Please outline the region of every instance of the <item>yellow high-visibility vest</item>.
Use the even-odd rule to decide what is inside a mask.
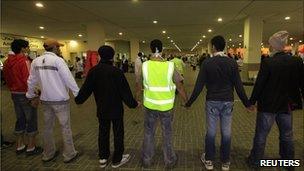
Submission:
[[[173,62],[163,61],[151,61],[151,60],[143,63],[142,68],[143,77],[144,93],[144,101],[143,105],[147,108],[152,110],[165,111],[171,110],[174,106],[175,94],[176,87],[172,79],[174,71],[174,64]]]

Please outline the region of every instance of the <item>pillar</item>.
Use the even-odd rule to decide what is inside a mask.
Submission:
[[[244,25],[244,49],[245,47],[244,62],[245,64],[254,65],[259,64],[260,62],[261,51],[261,47],[263,28],[263,22],[260,18],[259,16],[248,16],[250,17],[246,18]]]
[[[135,62],[136,59],[139,51],[139,40],[137,39],[131,39],[130,42],[130,58],[132,62]]]
[[[101,23],[97,22],[87,23],[87,41],[88,45],[87,48],[88,50],[92,50],[97,51],[99,47],[105,44],[105,32],[103,27]]]

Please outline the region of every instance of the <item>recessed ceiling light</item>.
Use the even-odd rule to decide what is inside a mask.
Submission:
[[[40,38],[44,38],[44,36],[40,36]]]
[[[290,45],[293,46],[293,44]]]
[[[230,46],[227,46],[227,48],[230,48]]]
[[[43,8],[45,6],[40,2],[38,2],[34,5],[39,8]]]
[[[260,44],[263,45],[263,42]]]
[[[43,26],[39,26],[39,29],[43,30],[45,28]]]
[[[229,40],[230,41],[232,41],[231,37]]]
[[[118,33],[120,36],[124,34],[121,32]]]
[[[241,43],[239,43],[239,46],[241,46]]]
[[[138,0],[132,0],[132,2],[138,2]]]
[[[203,34],[203,38],[206,38],[205,34],[204,36]]]
[[[153,23],[156,24],[159,22],[156,20],[154,20]]]
[[[145,41],[142,41],[142,43],[145,43]]]
[[[172,40],[170,40],[170,42],[175,42]]]
[[[285,20],[290,20],[290,18],[291,17],[287,16],[286,15]]]
[[[218,22],[222,22],[222,18],[218,18],[217,20]]]
[[[299,40],[300,44],[302,41],[303,40]]]
[[[212,32],[212,29],[208,29],[208,32]]]
[[[291,38],[290,36],[289,40],[293,40],[292,36]]]
[[[166,31],[164,30],[161,32],[164,34],[166,34]]]
[[[234,43],[232,46],[234,47]]]
[[[240,33],[239,37],[241,38],[242,36]]]
[[[168,39],[170,39],[169,35],[167,38]]]
[[[78,34],[79,38],[80,37],[84,36],[82,34]]]
[[[203,39],[198,40],[201,42],[202,40]]]

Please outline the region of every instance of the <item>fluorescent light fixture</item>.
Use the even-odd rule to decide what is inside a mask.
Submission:
[[[38,2],[34,5],[39,8],[43,8],[45,6],[40,2]]]
[[[291,17],[287,16],[286,15],[285,20],[290,20],[290,18]]]
[[[218,18],[217,20],[218,22],[222,22],[222,18]]]

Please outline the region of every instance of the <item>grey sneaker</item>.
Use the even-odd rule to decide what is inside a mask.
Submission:
[[[112,168],[117,168],[121,166],[129,161],[131,157],[129,154],[126,154],[122,155],[122,158],[120,162],[116,163],[112,163]]]
[[[201,155],[201,160],[203,164],[204,164],[206,169],[209,170],[213,170],[213,166],[214,168],[213,163],[211,160],[206,160],[205,157],[205,153],[203,153],[202,157]]]
[[[106,159],[101,159],[99,160],[100,168],[105,168],[108,164],[108,160]]]
[[[226,163],[222,163],[222,171],[229,171],[230,169],[230,162],[224,162]]]

